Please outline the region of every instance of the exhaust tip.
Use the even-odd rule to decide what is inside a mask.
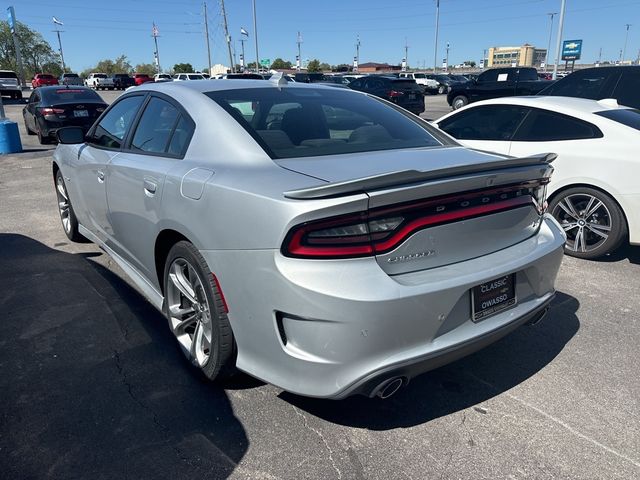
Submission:
[[[537,324],[545,317],[549,310],[549,307],[547,307],[538,314],[528,322],[527,323],[528,326],[533,326]]]
[[[374,391],[376,396],[382,399],[387,399],[393,395],[403,386],[404,382],[401,377],[397,377],[385,381],[380,384]]]

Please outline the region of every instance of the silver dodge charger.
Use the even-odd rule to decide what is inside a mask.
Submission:
[[[310,84],[287,83],[276,75],[270,80],[197,81],[142,85],[120,96],[85,134],[75,126],[62,129],[53,159],[53,173],[63,230],[72,241],[92,240],[113,257],[153,305],[163,312],[180,348],[193,365],[211,380],[242,371],[298,395],[337,399],[357,394],[387,398],[415,376],[485,347],[524,323],[535,323],[545,314],[554,295],[554,282],[563,256],[564,232],[546,212],[545,191],[552,169],[553,153],[513,159],[464,148],[423,120],[386,101],[358,92]]]

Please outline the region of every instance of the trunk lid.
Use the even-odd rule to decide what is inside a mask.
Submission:
[[[365,192],[369,196],[368,209],[365,216],[377,263],[390,276],[456,263],[491,253],[518,243],[535,234],[539,227],[545,186],[553,169],[549,164],[556,156],[547,154],[520,159],[502,157],[455,147],[439,148],[356,154],[353,163],[339,156],[323,158],[277,160],[284,167],[332,182],[315,187],[285,193],[286,197],[298,199],[326,198]],[[357,178],[357,170],[369,172],[372,176]]]

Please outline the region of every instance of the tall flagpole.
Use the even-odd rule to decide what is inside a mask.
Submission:
[[[258,42],[257,26],[256,11],[256,1],[254,0],[252,1],[253,5],[253,13],[254,35],[255,42],[256,58],[256,72],[259,72],[259,63]]]

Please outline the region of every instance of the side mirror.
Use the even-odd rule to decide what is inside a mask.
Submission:
[[[80,127],[76,127],[72,126],[70,127],[64,127],[59,129],[56,133],[58,140],[59,144],[77,144],[84,143],[85,139],[85,135],[84,130]]]

